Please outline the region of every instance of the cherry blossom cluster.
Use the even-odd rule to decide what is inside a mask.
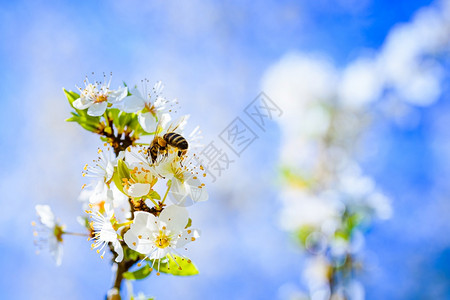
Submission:
[[[78,88],[79,93],[63,90],[74,111],[68,121],[77,123],[85,129],[99,135],[104,144],[97,149],[96,159],[84,166],[82,176],[92,180],[84,184],[79,198],[82,202],[84,214],[77,219],[86,229],[88,233],[73,233],[65,230],[48,205],[36,205],[39,222],[34,222],[36,241],[39,247],[49,249],[57,264],[61,264],[63,239],[66,234],[87,235],[93,249],[102,259],[110,252],[114,261],[118,266],[116,280],[110,293],[120,295],[121,279],[145,279],[154,269],[157,275],[164,273],[184,276],[198,274],[197,269],[184,253],[189,245],[200,237],[200,231],[192,226],[187,207],[208,199],[208,194],[202,180],[206,175],[203,167],[198,164],[194,153],[200,133],[197,127],[187,136],[184,132],[188,116],[172,119],[176,112],[178,100],[166,100],[162,93],[164,87],[160,81],[150,88],[146,79],[142,83],[142,88],[123,86],[112,90],[104,75],[104,82],[90,82],[86,79],[83,88]]]

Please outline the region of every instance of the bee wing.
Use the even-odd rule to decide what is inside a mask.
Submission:
[[[171,120],[171,116],[168,114],[162,114],[158,122],[157,126],[155,130],[155,135],[157,135],[162,132],[164,131],[168,124]]]
[[[184,128],[185,127],[190,116],[191,115],[185,115],[181,117],[176,121],[174,122],[168,127],[166,132],[174,132],[179,133],[179,134],[183,132]]]

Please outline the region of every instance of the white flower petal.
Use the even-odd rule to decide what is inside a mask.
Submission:
[[[112,177],[114,173],[114,165],[112,161],[107,161],[107,164],[105,170],[106,172],[105,177],[105,181],[108,182]]]
[[[149,133],[154,132],[156,131],[157,123],[155,117],[150,113],[149,112],[145,113],[139,114],[138,119],[140,124],[145,131]]]
[[[176,242],[176,248],[180,248],[185,246],[187,243],[191,242],[200,237],[200,231],[196,229],[184,229],[182,233],[178,240]]]
[[[166,224],[168,230],[172,233],[179,234],[180,231],[184,229],[188,222],[189,217],[188,212],[186,208],[177,206],[176,205],[172,205],[165,208],[161,213],[159,217],[160,221]]]
[[[49,228],[53,228],[55,225],[55,218],[53,213],[51,210],[50,206],[46,205],[36,205],[35,208],[39,218],[42,224]]]
[[[107,102],[105,101],[103,102],[97,103],[93,103],[89,108],[87,112],[88,115],[91,116],[101,116],[105,111],[107,107]]]
[[[130,91],[131,94],[135,96],[144,100],[145,100],[141,93],[140,93],[139,89],[135,88],[131,88]]]
[[[57,266],[60,266],[62,262],[63,252],[63,248],[62,244],[57,241],[55,237],[54,239],[56,244],[52,245],[50,245],[50,252],[54,259]]]
[[[116,240],[112,242],[114,249],[114,250],[117,254],[115,261],[119,263],[120,262],[123,260],[123,249],[119,241],[116,238]]]
[[[190,200],[188,204],[188,198],[190,190],[189,191],[189,186],[185,183],[183,183],[179,180],[175,178],[172,178],[172,185],[169,193],[171,197],[174,201],[176,205],[181,206],[186,206],[191,205]]]
[[[128,88],[126,87],[122,87],[115,90],[113,90],[109,92],[108,98],[108,102],[113,103],[117,103],[121,101],[127,96],[128,92]]]
[[[133,223],[130,227],[136,228],[140,227],[144,227],[148,228],[148,230],[156,232],[158,232],[159,229],[157,225],[157,219],[153,214],[146,212],[140,211],[138,211],[134,213],[134,219]]]
[[[83,110],[91,106],[92,105],[92,101],[89,101],[85,98],[81,97],[77,99],[72,103],[75,108],[81,110]]]
[[[137,183],[130,185],[130,186],[127,191],[128,195],[132,197],[141,197],[148,194],[150,190],[150,184],[142,183]]]
[[[138,237],[139,232],[137,230],[129,229],[124,235],[123,237],[124,241],[130,249],[134,250],[140,253],[145,254],[149,253],[151,250],[151,248],[146,248],[141,246],[140,244],[140,240]]]
[[[115,182],[111,182],[112,199],[114,211],[114,213],[116,217],[119,221],[119,223],[124,222],[125,222],[126,219],[130,219],[131,217],[130,205],[128,200],[128,196],[123,193],[118,189],[114,183]]]
[[[189,194],[189,186],[186,184],[175,178],[172,178],[172,186],[171,186],[169,194],[171,198],[176,202],[173,202],[177,205],[181,206],[185,206],[188,204],[187,202]]]
[[[152,259],[160,259],[165,257],[169,252],[169,248],[156,248],[158,249],[154,252],[152,254],[149,258]]]
[[[194,176],[190,176],[185,182],[189,185],[189,195],[191,198],[193,202],[199,202],[208,200],[208,194],[206,189],[204,185],[203,187],[202,184],[200,180],[198,179],[194,179]]]
[[[133,113],[137,112],[141,110],[145,107],[145,100],[142,98],[135,95],[130,95],[123,100],[122,105],[122,110],[128,113]]]
[[[156,247],[154,243],[154,238],[151,230],[145,226],[140,226],[134,223],[130,228],[124,235],[124,240],[127,245],[131,249],[143,254],[149,254]],[[151,219],[145,219],[148,221]],[[141,222],[145,220],[141,220]],[[136,218],[135,221],[136,223]]]
[[[103,180],[99,180],[96,185],[89,198],[89,202],[93,204],[95,204],[99,203],[108,199],[108,190],[107,186]]]

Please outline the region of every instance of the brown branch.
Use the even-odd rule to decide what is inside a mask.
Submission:
[[[113,147],[116,157],[117,157],[120,152],[126,150],[128,147],[133,145],[136,140],[136,138],[130,135],[132,133],[126,129],[122,134],[117,133],[117,134],[114,133],[112,121],[108,119],[108,127],[102,122],[99,127],[96,133],[103,136],[107,138],[109,144]],[[106,129],[110,127],[110,130]]]

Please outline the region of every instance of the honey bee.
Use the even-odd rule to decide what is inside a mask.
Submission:
[[[149,147],[147,151],[148,154],[151,158],[153,163],[155,163],[159,155],[163,156],[167,156],[171,147],[176,149],[179,157],[186,154],[188,149],[188,143],[186,139],[181,135],[175,132],[175,131],[182,123],[185,119],[181,119],[174,127],[170,126],[167,130],[165,134],[161,136],[156,134]],[[158,124],[156,132],[161,131],[162,127]]]

